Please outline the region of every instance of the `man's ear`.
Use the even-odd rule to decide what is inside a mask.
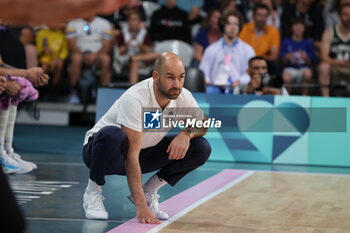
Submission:
[[[152,74],[153,79],[155,83],[158,83],[159,77],[160,76],[158,72],[155,70],[154,70]]]

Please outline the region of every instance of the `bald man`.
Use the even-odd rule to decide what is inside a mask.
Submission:
[[[166,184],[173,186],[187,174],[205,163],[211,152],[211,147],[204,137],[208,129],[191,127],[184,128],[176,135],[167,134],[170,129],[163,128],[146,131],[143,119],[145,113],[152,114],[150,121],[156,123],[159,118],[166,117],[165,113],[172,114],[183,109],[198,109],[197,120],[207,120],[190,92],[183,87],[185,76],[185,71],[183,63],[179,57],[172,53],[166,53],[159,56],[156,60],[152,77],[134,85],[125,92],[111,107],[107,112],[96,124],[93,128],[86,133],[83,150],[84,162],[90,170],[90,176],[84,196],[83,205],[87,219],[108,219],[108,214],[104,207],[101,186],[105,184],[104,176],[113,174],[126,175],[131,194],[127,197],[135,204],[137,218],[140,223],[158,224],[162,220],[168,219],[168,214],[160,210],[158,201],[159,197],[157,191]],[[142,174],[157,171],[149,180],[142,184]],[[143,107],[158,109],[151,112],[144,112]]]

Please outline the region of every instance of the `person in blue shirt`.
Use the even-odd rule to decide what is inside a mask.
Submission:
[[[210,11],[208,15],[204,21],[202,26],[195,37],[194,41],[194,57],[193,66],[198,67],[200,62],[201,62],[202,58],[204,52],[207,47],[215,42],[220,38],[221,34],[219,27],[219,19],[221,15],[220,11],[215,8]]]
[[[304,38],[305,26],[303,19],[299,18],[294,18],[291,22],[291,37],[282,40],[281,53],[282,64],[285,66],[282,73],[282,77],[285,84],[293,82],[311,83],[312,79],[312,70],[310,67],[314,58],[314,48],[312,40]],[[308,95],[308,88],[304,86],[302,93],[304,95]],[[291,93],[291,90],[287,88],[288,92]]]

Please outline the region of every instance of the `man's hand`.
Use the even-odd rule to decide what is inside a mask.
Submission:
[[[33,67],[31,68],[26,70],[26,76],[25,76],[28,80],[32,82],[35,87],[42,86],[46,85],[48,83],[49,77],[47,74],[45,74],[43,69],[39,67]]]
[[[6,87],[6,93],[10,96],[14,96],[18,94],[21,90],[22,88],[20,84],[19,84],[15,81],[8,81]]]
[[[1,94],[6,90],[7,82],[6,78],[2,76],[0,76],[0,94]]]
[[[180,132],[171,142],[169,146],[168,145],[167,153],[169,153],[169,160],[173,160],[172,159],[176,160],[183,159],[185,156],[190,144],[190,136],[183,132]]]
[[[159,224],[161,223],[154,215],[148,206],[147,206],[143,208],[137,208],[136,210],[137,214],[136,216],[138,220],[139,223],[154,224]]]

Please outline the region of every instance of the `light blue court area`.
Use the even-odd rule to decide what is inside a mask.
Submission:
[[[82,196],[88,180],[88,170],[81,159],[81,149],[86,127],[68,127],[34,126],[16,125],[14,143],[17,151],[26,160],[32,161],[38,164],[38,169],[34,172],[24,175],[12,175],[8,177],[25,216],[27,225],[27,233],[58,233],[67,232],[71,233],[86,232],[96,233],[109,231],[135,217],[135,208],[126,197],[129,193],[125,177],[117,176],[108,176],[104,187],[105,205],[110,217],[109,221],[96,221],[86,220],[82,206]],[[314,166],[299,166],[257,163],[219,162],[211,161],[188,175],[174,187],[166,186],[160,190],[161,202],[166,200],[221,172],[226,169],[231,169],[263,171],[282,171],[304,173],[350,174],[350,168]],[[231,140],[243,140],[238,136],[231,136]],[[212,156],[223,156],[213,150]],[[251,150],[251,146],[246,143],[244,147]],[[143,179],[147,178],[152,174],[145,174]],[[244,149],[238,155],[243,156]],[[238,145],[232,145],[232,150]],[[215,143],[213,147],[221,145]],[[217,138],[217,143],[221,140]]]

